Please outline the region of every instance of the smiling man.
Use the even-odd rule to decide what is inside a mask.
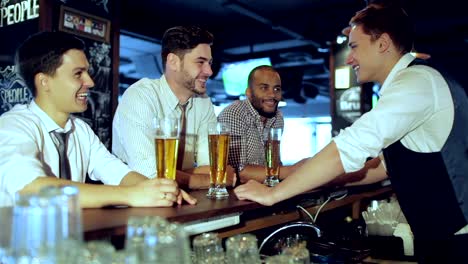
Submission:
[[[345,32],[349,34],[350,51],[346,61],[354,69],[360,83],[376,82],[381,84],[380,99],[376,107],[362,116],[338,135],[322,150],[275,187],[268,188],[252,180],[236,188],[235,192],[239,199],[247,199],[270,205],[306,191],[337,180],[343,180],[353,184],[366,184],[376,182],[388,177],[415,238],[415,252],[419,263],[468,263],[467,247],[468,243],[468,98],[462,87],[447,81],[441,73],[432,67],[417,64],[411,53],[415,36],[411,19],[403,9],[389,2],[387,6],[372,4],[356,13]]]
[[[197,201],[178,189],[176,182],[163,179],[151,180],[132,170],[109,152],[85,122],[69,114],[84,112],[87,108],[88,91],[95,85],[88,72],[89,64],[84,51],[84,43],[74,36],[61,32],[42,32],[29,37],[18,49],[16,55],[16,68],[33,94],[34,99],[29,105],[17,105],[0,117],[0,190],[5,190],[13,196],[16,192],[33,193],[48,185],[73,185],[78,187],[80,192],[80,202],[82,207],[99,207],[108,205],[149,206],[170,206],[175,202],[181,203],[182,198],[193,204]],[[87,173],[92,179],[103,181],[106,185],[84,184]]]
[[[284,128],[284,121],[282,112],[278,108],[279,101],[282,99],[281,79],[279,74],[273,67],[266,65],[256,66],[249,74],[248,79],[248,87],[246,90],[247,99],[235,102],[225,108],[218,117],[218,121],[228,123],[231,129],[231,139],[228,159],[231,166],[235,169],[239,176],[241,182],[245,182],[250,179],[254,179],[261,182],[265,179],[265,159],[263,137],[263,133],[264,129],[273,128]],[[282,166],[280,170],[280,178],[283,179],[292,171],[295,166]]]
[[[163,36],[161,55],[165,74],[159,79],[152,79],[144,78],[129,87],[122,97],[113,120],[113,152],[133,169],[151,178],[156,177],[156,164],[154,139],[152,132],[153,118],[168,116],[182,116],[185,110],[186,129],[183,150],[179,149],[178,157],[184,157],[178,164],[176,176],[177,182],[192,189],[209,188],[209,162],[207,128],[207,123],[216,122],[216,118],[210,98],[206,96],[206,82],[213,73],[211,67],[212,60],[211,49],[213,37],[210,32],[193,26],[185,27],[180,26],[168,29]],[[227,178],[227,184],[232,185],[235,178],[234,172],[230,168]],[[198,167],[193,166],[198,163]]]

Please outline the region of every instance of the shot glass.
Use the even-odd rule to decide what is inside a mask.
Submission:
[[[226,171],[228,159],[230,136],[230,130],[228,124],[219,122],[217,123],[212,123],[208,124],[209,159],[210,161],[210,186],[207,195],[208,198],[215,199],[226,199],[229,195],[226,188]]]
[[[164,219],[160,217],[131,217],[128,222],[127,226],[126,245],[126,249],[129,254],[134,254],[138,259],[139,263],[161,263],[159,264],[174,263],[187,264],[191,263],[188,236],[180,225],[168,222]]]
[[[288,256],[290,260],[291,259],[295,261],[295,263],[302,264],[310,264],[310,255],[308,250],[306,247],[305,242],[304,242],[291,247],[284,248],[282,254]]]
[[[265,167],[266,177],[264,181],[264,184],[270,187],[272,187],[279,183],[280,167],[280,144],[282,133],[282,128],[265,128],[263,138],[264,142],[265,162]]]
[[[203,234],[196,236],[193,241],[193,250],[195,255],[194,262],[196,264],[213,264],[224,263],[224,254],[222,245],[217,233],[203,233]]]
[[[227,263],[246,264],[261,264],[258,248],[257,242],[257,238],[252,234],[241,234],[228,238],[226,242],[226,257]]]
[[[178,154],[178,148],[180,132],[179,119],[173,116],[158,118],[153,119],[155,149],[156,163],[156,172],[157,178],[165,178],[175,180],[176,176],[176,169]]]

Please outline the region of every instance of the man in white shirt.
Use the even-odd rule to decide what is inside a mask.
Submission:
[[[48,185],[73,185],[78,187],[80,192],[80,203],[82,207],[100,207],[110,205],[122,205],[148,207],[153,206],[172,206],[174,202],[181,203],[183,199],[192,204],[197,201],[178,188],[174,181],[159,179],[151,180],[132,170],[109,152],[85,122],[69,114],[87,110],[87,96],[94,83],[88,72],[89,64],[84,51],[84,43],[74,36],[61,32],[41,32],[30,37],[18,48],[16,56],[17,70],[33,93],[34,99],[29,105],[17,105],[11,110],[3,114],[0,118],[0,187],[12,195],[17,192],[24,193],[33,193]],[[87,172],[92,179],[103,181],[106,185],[84,184]]]
[[[382,84],[380,100],[375,108],[365,114],[350,127],[341,132],[333,141],[274,188],[267,188],[253,181],[234,189],[240,199],[254,200],[267,206],[340,178],[347,179],[351,176],[360,180],[352,184],[372,183],[389,177],[402,209],[415,236],[415,250],[419,263],[468,263],[465,249],[468,242],[468,183],[467,179],[468,165],[468,99],[462,88],[448,83],[438,71],[425,65],[413,65],[414,57],[408,53],[412,50],[414,35],[411,22],[404,10],[395,6],[382,6],[371,4],[353,17],[348,28],[350,53],[346,62],[354,69],[359,82],[376,82]],[[368,157],[374,158],[366,163]]]
[[[164,34],[162,41],[161,53],[164,70],[164,75],[159,79],[152,79],[144,78],[129,87],[124,93],[116,111],[113,122],[113,132],[112,149],[113,153],[125,162],[134,170],[150,178],[156,178],[156,165],[154,137],[152,134],[154,118],[169,116],[183,116],[181,106],[185,107],[185,118],[186,122],[185,143],[178,156],[182,158],[177,167],[176,179],[178,183],[193,189],[209,187],[209,161],[207,129],[208,123],[216,122],[216,118],[210,98],[206,96],[206,82],[213,73],[211,68],[212,58],[211,51],[212,33],[194,26],[183,27],[181,26],[168,29]],[[231,166],[228,171],[227,182],[228,187],[235,182],[235,175]]]

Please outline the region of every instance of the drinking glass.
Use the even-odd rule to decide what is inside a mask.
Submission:
[[[263,138],[264,142],[265,160],[265,165],[266,177],[264,181],[264,184],[270,187],[272,187],[279,183],[280,165],[280,142],[282,134],[282,128],[265,128]]]
[[[56,225],[57,235],[62,239],[69,239],[81,242],[83,241],[83,239],[81,208],[79,204],[79,189],[75,186],[64,186],[60,187],[56,186],[49,186],[41,189],[39,193],[40,196],[51,200],[55,200],[58,209],[57,213],[62,214],[57,216],[60,220],[60,225]]]
[[[83,254],[82,259],[84,263],[103,264],[112,263],[114,255],[115,255],[116,251],[114,247],[110,242],[104,241],[91,241],[86,243],[83,250]]]
[[[296,245],[292,247],[288,247],[284,248],[282,254],[287,256],[295,261],[295,263],[302,264],[310,264],[310,255],[305,243],[306,242],[302,242],[302,243]]]
[[[300,264],[300,262],[298,262],[294,259],[287,255],[275,255],[273,256],[267,257],[265,261],[266,264]]]
[[[228,124],[219,122],[217,123],[212,123],[208,124],[209,159],[210,161],[210,186],[207,195],[208,198],[215,199],[226,199],[229,195],[226,188],[226,172],[227,165],[229,148],[230,136],[230,130]]]
[[[9,193],[1,189],[0,190],[0,226],[2,229],[0,232],[0,263],[6,263],[7,256],[9,255],[8,251],[10,247],[10,235],[12,220],[12,212],[13,200]]]
[[[78,206],[78,188],[71,186],[63,187],[47,187],[41,190],[38,194],[24,195],[17,195],[15,205],[13,209],[13,219],[11,239],[11,251],[12,257],[16,263],[30,263],[27,261],[38,261],[38,263],[81,263],[78,258],[81,254],[82,245],[81,210]]]
[[[235,236],[228,238],[226,242],[226,255],[227,263],[246,264],[260,264],[260,257],[257,242],[257,238],[252,234],[240,234]]]
[[[216,233],[203,233],[203,234],[196,236],[193,241],[193,249],[195,256],[194,263],[199,264],[213,264],[224,263],[224,254],[222,246],[221,241]]]
[[[180,131],[179,119],[173,116],[157,118],[156,117],[153,121],[155,137],[156,175],[157,178],[165,178],[175,180],[176,176],[176,170],[178,151],[178,147]]]
[[[126,249],[129,254],[135,254],[140,263],[148,264],[153,263],[165,264],[174,263],[187,264],[191,263],[188,236],[180,225],[168,222],[164,219],[160,217],[131,217],[128,222],[127,228],[126,245]]]

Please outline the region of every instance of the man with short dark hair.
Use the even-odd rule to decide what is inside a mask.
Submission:
[[[350,53],[346,61],[354,70],[360,83],[375,82],[382,84],[379,101],[375,107],[343,131],[319,153],[307,161],[284,181],[272,188],[266,188],[253,181],[238,187],[235,191],[239,199],[248,199],[270,205],[335,180],[345,173],[342,177],[357,176],[361,180],[352,184],[372,183],[389,177],[402,209],[415,236],[415,253],[421,263],[468,263],[466,248],[468,244],[468,173],[468,98],[461,87],[448,84],[442,75],[434,68],[423,65],[413,65],[414,57],[409,53],[412,49],[414,36],[411,20],[403,10],[396,6],[381,6],[372,4],[358,12],[352,19],[348,28]],[[366,163],[368,157],[375,158]]]
[[[246,90],[247,99],[235,102],[225,108],[218,116],[218,121],[228,123],[231,129],[231,138],[228,159],[230,165],[234,167],[239,176],[241,182],[246,182],[250,179],[254,179],[261,182],[265,180],[265,158],[263,136],[265,129],[274,128],[284,128],[284,120],[282,112],[278,108],[278,103],[282,98],[281,79],[279,73],[272,67],[268,65],[262,65],[254,68],[248,75],[248,86]],[[280,171],[280,179],[284,179],[296,166],[281,166]]]
[[[194,26],[183,27],[179,26],[168,29],[163,36],[161,53],[164,70],[164,75],[159,79],[152,79],[144,78],[129,87],[125,92],[118,106],[113,122],[113,135],[112,148],[113,152],[133,169],[151,178],[156,177],[155,142],[151,132],[154,118],[169,116],[184,116],[185,122],[184,141],[183,147],[178,156],[183,158],[179,163],[176,174],[177,183],[192,189],[209,188],[209,166],[207,124],[217,121],[210,98],[206,96],[206,82],[213,73],[211,67],[212,60],[211,47],[213,40],[212,34],[205,30]],[[227,186],[231,185],[235,179],[233,170],[230,169],[227,178]],[[198,163],[198,167],[193,166]]]
[[[174,202],[182,203],[182,198],[193,204],[196,200],[177,188],[177,184],[173,181],[162,179],[151,180],[138,173],[134,172],[109,152],[85,122],[69,114],[84,112],[87,108],[88,91],[95,85],[88,72],[89,64],[84,51],[84,43],[74,36],[61,32],[42,32],[29,37],[18,49],[16,55],[16,68],[34,94],[34,99],[29,105],[17,105],[0,117],[0,189],[4,189],[12,195],[17,192],[24,193],[33,193],[48,185],[73,185],[78,187],[80,192],[80,203],[82,207],[99,207],[109,205],[148,206],[172,206]],[[101,181],[107,185],[84,184],[86,173],[93,179]]]

